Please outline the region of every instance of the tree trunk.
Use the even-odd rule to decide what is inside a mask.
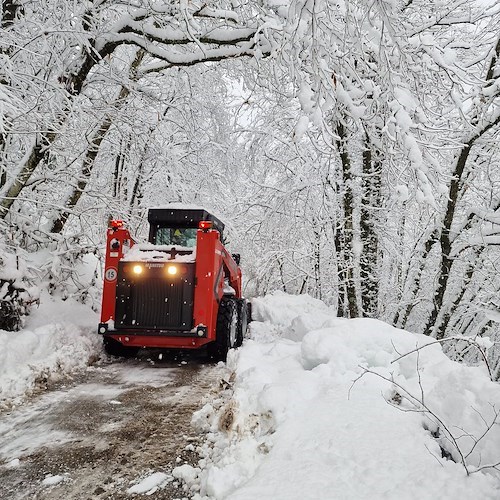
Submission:
[[[320,230],[317,229],[316,222],[312,223],[316,226],[313,230],[314,236],[314,241],[313,245],[314,249],[313,254],[313,262],[314,270],[315,288],[316,292],[315,297],[322,301],[322,296],[321,269],[321,258],[320,251],[321,235]]]
[[[476,266],[474,265],[469,265],[462,282],[461,288],[450,307],[447,310],[439,324],[435,328],[435,335],[438,340],[443,339],[449,323],[452,316],[455,312],[462,300],[467,290],[467,288],[472,279]],[[476,263],[478,260],[481,252],[476,251]]]
[[[87,149],[85,157],[82,164],[82,169],[77,184],[64,205],[65,209],[58,218],[54,222],[51,231],[53,233],[60,233],[74,208],[80,199],[90,179],[101,144],[109,130],[113,122],[113,117],[108,114],[94,134]],[[132,81],[137,73],[137,69],[144,57],[145,52],[141,49],[137,53],[135,58],[131,65],[130,73]],[[115,108],[120,108],[130,93],[129,88],[122,86],[115,102]]]
[[[347,297],[345,285],[347,280],[347,274],[344,266],[345,266],[344,252],[340,227],[337,225],[334,229],[334,244],[337,266],[338,285],[337,290],[337,317],[343,317],[347,316]]]
[[[60,128],[65,122],[69,116],[71,111],[70,105],[75,96],[79,95],[88,74],[95,64],[103,57],[110,53],[115,47],[110,45],[104,47],[102,51],[97,55],[93,53],[86,55],[77,73],[74,73],[68,76],[60,77],[60,82],[64,83],[67,91],[66,100],[68,103],[59,113],[51,130],[40,133],[36,139],[27,158],[0,201],[0,219],[5,219],[13,204],[20,194],[44,157],[48,149],[58,137]]]
[[[348,316],[352,318],[358,317],[359,312],[354,274],[353,222],[354,208],[353,183],[352,167],[350,158],[347,149],[346,131],[342,123],[338,122],[336,127],[339,138],[337,142],[337,146],[340,156],[342,168],[343,184],[342,203],[343,209],[344,223],[342,229],[343,251],[345,271],[345,288],[346,292]]]
[[[469,155],[474,141],[472,140],[462,149],[457,161],[450,184],[447,207],[441,229],[439,238],[440,250],[440,260],[438,270],[437,288],[434,294],[433,307],[424,330],[424,334],[429,335],[435,335],[434,327],[439,313],[442,307],[453,261],[451,254],[451,246],[452,244],[450,236],[451,228],[453,222],[462,183],[462,178]]]
[[[40,134],[36,139],[34,144],[28,157],[21,169],[11,184],[8,188],[0,201],[0,218],[5,219],[12,205],[23,189],[42,159],[48,146],[52,143],[55,137],[55,134],[50,135],[46,134]]]
[[[360,230],[363,247],[360,260],[361,295],[363,316],[375,317],[377,315],[379,290],[378,271],[378,237],[375,231],[377,209],[381,207],[381,166],[379,162],[373,159],[372,146],[367,135],[365,141],[365,149],[363,153],[363,159],[362,198],[360,218]]]
[[[17,14],[18,10],[22,10],[21,8],[21,4],[16,2],[13,0],[3,0],[2,5],[1,20],[0,25],[2,29],[7,29],[12,26]]]
[[[434,294],[433,307],[427,322],[424,332],[425,334],[434,336],[437,334],[435,324],[442,307],[447,287],[453,260],[451,256],[451,250],[452,242],[450,234],[460,193],[462,186],[462,179],[470,153],[476,141],[492,128],[500,123],[500,115],[488,123],[484,124],[475,134],[466,141],[458,157],[449,187],[447,206],[440,233],[439,241],[441,249],[440,260],[438,271],[438,285]],[[494,76],[495,67],[500,54],[500,37],[497,41],[486,75],[487,87]],[[480,115],[484,110],[477,110],[470,122],[477,127],[479,123]],[[443,339],[444,332],[440,330],[439,334]]]
[[[412,278],[408,278],[409,283],[405,295],[407,297],[405,301],[407,304],[403,312],[399,309],[394,319],[393,324],[401,328],[405,328],[410,315],[413,309],[418,303],[416,296],[417,293],[420,289],[421,280],[426,264],[426,260],[433,246],[437,241],[437,235],[434,231],[424,244],[424,248],[420,257],[417,272]]]
[[[141,161],[139,165],[131,195],[129,207],[130,207],[130,212],[131,214],[135,206],[139,206],[143,196],[142,186],[143,176],[143,162]]]
[[[87,149],[83,162],[81,171],[76,185],[64,205],[65,209],[53,223],[51,230],[52,233],[60,233],[84,191],[90,178],[100,146],[112,123],[112,121],[109,117],[104,120],[99,128],[94,134]]]
[[[8,129],[10,125],[8,117],[5,117],[5,124],[4,126],[5,132],[0,133],[0,189],[6,184],[7,180],[7,159],[6,152],[7,143]]]

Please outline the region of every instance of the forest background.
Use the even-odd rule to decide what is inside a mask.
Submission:
[[[183,0],[2,0],[0,51],[0,328],[15,331],[43,292],[55,293],[99,306],[102,251],[108,219],[123,218],[135,237],[146,238],[146,208],[174,202],[202,205],[214,211],[227,222],[229,247],[243,255],[247,296],[257,296],[276,289],[321,298],[344,317],[375,317],[401,328],[435,337],[453,359],[476,363],[481,353],[470,339],[485,337],[500,343],[500,250],[500,4],[494,0],[215,0],[206,3]],[[492,378],[500,379],[500,348],[496,344],[487,351]],[[79,275],[80,263],[93,267],[89,277]]]

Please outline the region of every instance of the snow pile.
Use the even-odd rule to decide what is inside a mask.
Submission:
[[[322,317],[331,317],[332,313],[330,308],[321,301],[308,295],[289,295],[279,290],[274,293],[261,298],[256,298],[252,300],[252,319],[259,322],[265,322],[283,327],[290,325],[294,319],[304,314],[311,313],[314,315],[318,314]]]
[[[68,374],[85,368],[91,361],[101,357],[101,340],[96,333],[97,316],[91,309],[70,299],[63,301],[44,295],[40,306],[27,320],[26,328],[18,332],[6,332],[0,329],[0,407],[17,402],[24,396],[39,387],[43,387],[47,381],[56,379],[60,375]]]
[[[58,484],[62,482],[66,479],[66,477],[61,475],[56,475],[48,474],[44,480],[42,482],[43,485],[48,486],[53,486]]]
[[[230,499],[270,498],[291,500],[308,498],[369,499],[438,498],[443,499],[500,498],[500,476],[494,468],[483,468],[500,461],[500,426],[496,417],[500,407],[500,387],[489,380],[485,369],[467,367],[450,361],[430,338],[399,330],[379,321],[367,319],[348,320],[336,318],[327,307],[311,298],[274,294],[254,302],[254,317],[261,321],[251,324],[252,338],[228,358],[228,366],[234,373],[227,399],[208,404],[193,416],[193,424],[207,433],[207,443],[199,450],[202,456],[198,467],[173,471],[190,486],[195,498]]]
[[[168,482],[172,481],[173,478],[162,472],[156,472],[149,475],[142,480],[137,484],[131,487],[127,491],[127,493],[132,494],[144,494],[151,495],[161,488],[165,486]]]

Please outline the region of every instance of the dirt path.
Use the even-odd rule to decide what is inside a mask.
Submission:
[[[189,427],[193,411],[201,407],[203,397],[216,387],[223,370],[217,366],[205,365],[195,359],[180,362],[172,358],[159,360],[157,356],[154,364],[146,358],[117,362],[92,368],[79,380],[52,390],[16,409],[0,415],[0,463],[8,464],[0,467],[0,500],[34,499],[67,500],[135,498],[127,490],[141,479],[155,472],[167,474],[167,484],[145,498],[170,500],[187,496],[181,487],[170,475],[173,468],[184,463],[195,463],[198,458],[194,450],[198,438]]]

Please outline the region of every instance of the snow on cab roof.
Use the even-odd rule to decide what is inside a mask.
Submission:
[[[188,204],[178,202],[176,203],[170,203],[162,205],[151,207],[150,206],[150,210],[163,209],[186,210],[203,210],[207,212],[212,213],[212,211],[200,205]]]

